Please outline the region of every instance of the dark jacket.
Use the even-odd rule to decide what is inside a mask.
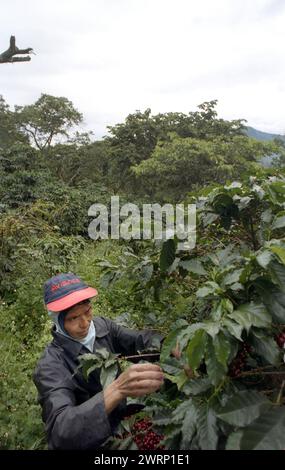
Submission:
[[[103,396],[102,387],[100,383],[100,373],[97,369],[91,373],[87,382],[83,377],[81,372],[76,370],[79,364],[78,356],[90,352],[80,343],[57,333],[53,330],[53,341],[47,346],[42,357],[39,361],[34,374],[34,381],[39,393],[39,402],[42,407],[42,416],[46,428],[49,449],[95,449],[101,446],[108,437],[112,435],[117,425],[126,412],[126,404],[124,401],[107,416]],[[153,333],[149,331],[137,331],[121,327],[112,321],[102,317],[95,317],[94,322],[96,333],[96,337],[94,345],[94,353],[99,348],[105,348],[113,353],[120,353],[124,355],[133,355],[149,346]]]

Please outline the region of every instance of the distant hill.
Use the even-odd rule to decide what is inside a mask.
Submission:
[[[260,131],[254,128],[248,126],[246,132],[248,136],[256,139],[262,141],[270,141],[276,138],[278,138],[284,141],[285,143],[285,137],[284,135],[268,133],[266,132]],[[260,163],[265,167],[269,167],[273,166],[274,155],[264,156],[260,161]]]
[[[248,126],[247,129],[247,135],[258,140],[264,141],[268,141],[272,140],[276,138],[280,138],[281,140],[285,141],[285,137],[284,135],[268,133],[266,132],[260,131],[254,128]]]

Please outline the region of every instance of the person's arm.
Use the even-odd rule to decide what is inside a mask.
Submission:
[[[105,390],[98,393],[80,405],[77,405],[74,390],[74,385],[71,373],[64,367],[59,358],[50,358],[39,365],[34,375],[34,380],[39,393],[39,399],[43,412],[43,417],[46,427],[50,449],[95,449],[101,446],[112,433],[109,415],[127,396],[140,396],[151,393],[158,389],[163,382],[163,375],[159,366],[152,364],[133,364],[108,386]]]
[[[125,355],[135,355],[139,353],[137,352],[148,348],[152,344],[154,337],[157,337],[159,341],[163,341],[163,335],[156,331],[147,329],[145,330],[139,330],[123,327],[116,324],[115,322],[105,318],[105,320],[110,331],[112,339],[116,352]]]
[[[42,407],[42,415],[46,430],[48,439],[49,449],[55,450],[59,449],[62,450],[76,449],[80,450],[95,449],[101,446],[112,433],[112,429],[105,406],[103,391],[98,393],[80,405],[76,403],[74,384],[71,373],[59,361],[54,360],[41,362],[37,368],[34,375],[34,381],[39,393],[39,402]]]

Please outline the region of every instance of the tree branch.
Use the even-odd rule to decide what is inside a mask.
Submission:
[[[32,136],[38,149],[41,150],[43,150],[43,148],[39,143],[36,136],[37,131],[37,127],[35,130],[35,132],[34,132],[30,129],[26,128],[28,127],[24,125],[22,126],[26,131],[26,132],[30,133]]]
[[[118,358],[121,359],[125,359],[125,360],[138,358],[149,357],[159,357],[160,355],[160,353],[148,353],[150,354],[145,353],[147,354],[143,354],[128,356],[122,356]]]
[[[16,55],[22,55],[34,53],[32,48],[20,49],[16,46],[16,40],[15,36],[11,36],[10,39],[10,47],[0,55],[0,64],[3,63],[23,62],[30,61],[32,58],[28,55],[24,57],[13,57]]]
[[[285,370],[277,371],[276,370],[272,371],[266,371],[266,369],[275,368],[275,369],[284,365],[284,363],[281,363],[275,366],[270,365],[253,369],[249,371],[246,371],[242,372],[233,378],[248,377],[246,376],[261,375],[285,375]]]

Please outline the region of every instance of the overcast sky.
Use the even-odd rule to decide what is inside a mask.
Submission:
[[[8,48],[10,34],[16,35],[17,45],[22,48],[33,47],[37,55],[33,56],[31,62],[0,65],[0,92],[11,106],[33,103],[43,93],[68,97],[85,117],[85,129],[93,130],[97,139],[107,133],[106,126],[121,122],[130,113],[150,107],[153,113],[173,111],[185,112],[194,111],[201,102],[217,99],[219,116],[228,119],[245,118],[252,127],[268,132],[285,133],[285,64],[284,55],[285,33],[285,0],[47,0],[0,0],[0,53]]]

